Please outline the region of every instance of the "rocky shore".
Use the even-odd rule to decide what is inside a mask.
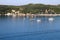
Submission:
[[[38,14],[35,16],[60,16],[60,14]]]
[[[3,14],[6,16],[60,16],[60,14]],[[0,15],[1,15],[1,14],[0,13]]]

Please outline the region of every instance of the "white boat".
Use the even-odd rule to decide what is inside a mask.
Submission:
[[[37,22],[41,22],[41,19],[37,19]]]
[[[52,21],[54,20],[54,18],[50,18],[47,20]]]

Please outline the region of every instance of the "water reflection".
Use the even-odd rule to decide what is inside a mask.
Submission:
[[[25,20],[26,22],[26,19],[31,21],[32,23],[34,21],[38,23],[43,22],[47,22],[47,20],[50,24],[50,22],[54,22],[55,18],[53,17],[28,17],[18,16],[12,17],[14,16],[0,16],[0,19],[10,19],[11,18],[13,20]]]

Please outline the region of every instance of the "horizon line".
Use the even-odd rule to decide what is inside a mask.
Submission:
[[[60,5],[60,4],[50,4],[38,3],[30,3],[26,4],[22,4],[18,5],[6,4],[0,4],[0,5],[4,5],[15,6],[19,6],[31,4],[38,4],[49,5]]]

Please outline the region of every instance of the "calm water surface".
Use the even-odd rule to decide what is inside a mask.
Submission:
[[[10,17],[4,16],[0,16],[0,40],[60,40],[60,17],[53,17],[54,19],[54,21],[51,21],[47,20],[51,17],[36,17],[32,19],[27,17]],[[41,20],[41,22],[37,22],[37,20]]]

